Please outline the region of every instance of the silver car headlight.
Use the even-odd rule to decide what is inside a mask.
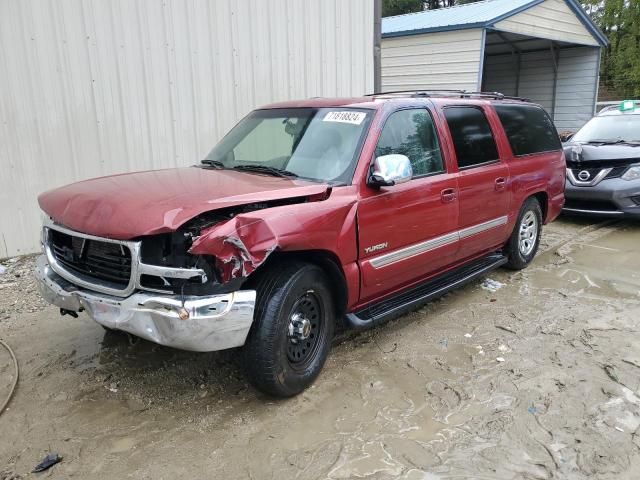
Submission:
[[[640,179],[640,165],[633,165],[623,174],[621,178],[628,181]]]

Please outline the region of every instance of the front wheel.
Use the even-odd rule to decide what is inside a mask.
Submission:
[[[312,384],[320,372],[328,355],[335,324],[335,309],[327,278],[322,269],[315,265],[297,262],[264,273],[257,286],[256,312],[253,325],[243,351],[246,372],[251,383],[260,390],[273,396],[286,397],[296,395]]]
[[[533,198],[529,198],[524,203],[519,213],[517,221],[511,236],[506,246],[506,252],[508,259],[507,267],[515,270],[519,270],[525,268],[532,261],[536,254],[538,249],[542,230],[542,213],[540,205],[537,199]]]

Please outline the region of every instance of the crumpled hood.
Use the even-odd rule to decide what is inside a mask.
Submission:
[[[564,143],[565,156],[568,164],[606,163],[619,163],[623,165],[637,162],[640,163],[640,146],[631,146],[622,144],[612,145],[582,144],[571,142]],[[574,149],[580,150],[579,161],[574,153]]]
[[[56,222],[70,229],[97,236],[122,240],[129,240],[141,236],[174,231],[184,223],[203,213],[223,208],[265,201],[319,195],[327,191],[327,185],[294,179],[281,178],[229,170],[216,170],[190,167],[142,172],[103,177],[80,182],[46,192],[38,197],[41,209]]]

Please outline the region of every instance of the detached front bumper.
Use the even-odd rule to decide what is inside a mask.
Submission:
[[[640,218],[640,181],[628,181],[617,178],[603,180],[595,186],[575,186],[567,179],[565,193],[565,204],[563,211],[574,214],[620,217],[631,217]]]
[[[216,351],[240,346],[244,344],[253,320],[256,294],[255,290],[246,290],[206,297],[188,296],[184,297],[138,292],[126,298],[120,298],[79,288],[61,277],[52,270],[45,256],[38,257],[35,273],[42,296],[50,303],[63,309],[76,312],[84,310],[96,322],[106,327],[124,331],[156,343],[180,349],[195,351]],[[189,318],[182,320],[179,313],[184,309],[189,314]]]

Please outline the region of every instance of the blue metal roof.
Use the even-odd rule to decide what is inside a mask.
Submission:
[[[487,28],[504,19],[519,13],[543,2],[545,0],[485,0],[469,4],[390,17],[382,18],[382,38],[426,33],[474,28]],[[575,0],[566,0],[567,4],[585,26],[601,45],[607,45],[607,39]]]

